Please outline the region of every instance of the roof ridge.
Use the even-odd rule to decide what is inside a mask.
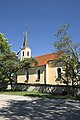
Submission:
[[[46,65],[48,61],[55,60],[58,58],[61,53],[62,52],[53,52],[55,53],[45,54],[40,56],[36,56],[35,58],[38,62],[39,63],[35,66],[41,66]]]
[[[51,53],[45,54],[37,56],[36,56],[33,58],[40,57],[50,55],[52,55],[57,54],[62,52],[53,52]]]

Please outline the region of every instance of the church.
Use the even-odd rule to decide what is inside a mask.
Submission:
[[[45,84],[56,85],[63,84],[60,81],[62,69],[62,67],[61,63],[56,63],[55,65],[55,62],[59,57],[61,54],[62,53],[57,52],[56,53],[46,54],[39,56],[34,57],[38,62],[38,64],[28,69],[21,70],[18,72],[17,79],[17,83],[21,83],[32,84]],[[28,58],[32,57],[31,52],[32,51],[28,44],[28,39],[27,30],[24,34],[24,39],[22,48],[20,50],[20,60],[23,60],[24,58]]]

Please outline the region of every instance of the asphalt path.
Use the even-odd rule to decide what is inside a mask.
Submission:
[[[0,98],[0,120],[80,120],[80,101],[76,100],[64,99],[53,99],[45,98],[31,97],[27,97],[11,95],[2,95],[1,93]]]

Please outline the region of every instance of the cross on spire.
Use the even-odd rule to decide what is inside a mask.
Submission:
[[[27,32],[27,23],[25,27],[26,29]]]

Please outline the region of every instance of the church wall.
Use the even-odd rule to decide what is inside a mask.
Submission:
[[[60,65],[59,63],[55,65],[54,62],[51,62],[47,64],[46,67],[46,84],[59,85],[63,84],[59,81],[56,81],[57,77],[58,77],[57,73],[57,69],[60,68],[61,68],[62,71],[61,63]]]
[[[46,69],[45,66],[41,66],[43,67],[39,67],[29,68],[29,78],[30,79],[26,80],[26,69],[25,71],[23,70],[24,71],[19,71],[18,75],[17,76],[17,83],[24,83],[37,84],[45,84],[46,78],[46,71],[45,73]],[[37,71],[40,70],[40,79],[37,78]]]
[[[25,75],[17,75],[17,83],[24,83],[25,81]]]
[[[55,86],[56,82],[55,79],[56,81],[56,69],[57,71],[56,67],[54,67],[52,63],[47,63],[46,68],[46,84],[54,84]]]
[[[54,84],[55,86],[56,82],[55,79],[56,81],[56,67],[54,68],[48,68],[48,73],[49,71],[48,75],[49,73],[48,78],[47,84]]]
[[[56,66],[58,67],[54,66],[54,68],[52,63],[52,66],[49,62],[46,66],[42,66],[38,67],[29,68],[29,78],[30,79],[26,80],[26,71],[23,70],[23,73],[22,71],[18,72],[21,74],[18,74],[17,78],[17,82],[19,83],[23,83],[38,84],[49,84],[55,85],[59,85],[63,84],[59,81],[56,81],[57,77],[58,77],[57,74],[57,69],[59,68],[63,69],[59,66],[60,67]],[[40,79],[37,79],[37,71],[40,70]]]
[[[43,65],[42,67],[38,67],[32,68],[29,69],[29,78],[28,83],[37,84],[44,84],[45,82],[45,67]],[[40,70],[40,79],[37,78],[37,71]]]

